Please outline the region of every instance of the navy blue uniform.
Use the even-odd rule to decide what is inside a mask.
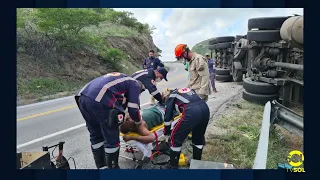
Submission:
[[[164,67],[164,65],[161,61],[160,59],[153,57],[149,57],[145,59],[143,65],[143,69],[153,69],[155,70],[159,67],[157,66],[161,67]]]
[[[162,101],[162,97],[160,93],[154,83],[156,79],[156,77],[153,69],[144,69],[146,70],[141,70],[137,72],[133,73],[131,77],[141,82],[149,92],[159,103],[163,103]]]
[[[194,90],[187,88],[183,88],[181,89],[176,89],[172,91],[167,100],[165,104],[166,106],[166,110],[164,119],[165,129],[165,133],[166,135],[170,134],[166,131],[170,131],[171,124],[171,120],[173,120],[174,110],[182,113],[182,117],[180,119],[175,125],[172,131],[170,136],[170,140],[171,148],[177,150],[175,151],[180,151],[183,142],[188,135],[191,131],[193,132],[192,141],[194,145],[204,145],[204,136],[207,126],[209,120],[210,112],[208,106],[205,101],[199,97]]]
[[[130,115],[137,124],[141,123],[140,108],[140,102],[139,98],[141,93],[141,87],[137,81],[124,74],[115,72],[96,78],[83,87],[83,89],[79,92],[78,96],[80,96],[77,102],[80,110],[85,120],[90,136],[91,146],[97,163],[96,157],[101,159],[101,154],[95,156],[95,150],[101,149],[104,144],[105,153],[113,154],[119,151],[119,131],[118,124],[113,122],[113,118],[110,114],[116,109],[119,112],[124,112],[127,107]],[[118,157],[112,158],[116,162]]]

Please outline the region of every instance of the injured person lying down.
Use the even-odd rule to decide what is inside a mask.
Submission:
[[[142,126],[136,126],[134,121],[133,121],[128,113],[125,114],[125,118],[124,122],[120,125],[120,132],[124,134],[126,134],[129,132],[134,132],[140,135],[141,136],[130,136],[124,135],[122,139],[126,142],[132,140],[134,140],[144,144],[146,144],[154,142],[156,138],[154,134],[150,132],[151,129],[157,126],[162,124],[164,121],[165,110],[164,106],[162,106],[158,104],[154,106],[146,109],[141,110],[142,124]],[[171,90],[167,89],[162,93],[162,96],[165,102],[166,97],[169,95],[170,91]],[[179,113],[175,111],[175,116],[179,115]]]

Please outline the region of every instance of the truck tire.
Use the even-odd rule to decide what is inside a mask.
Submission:
[[[256,18],[252,18],[248,20],[248,29],[262,29],[269,30],[276,29],[280,29],[284,21],[290,17],[270,17]]]
[[[230,82],[234,79],[233,78],[230,74],[228,75],[215,75],[215,77],[216,81],[225,82]]]
[[[229,69],[217,68],[215,70],[215,74],[218,75],[230,75],[230,70]]]
[[[240,60],[245,56],[247,51],[246,50],[245,48],[247,47],[249,43],[248,40],[244,39],[240,39],[236,44],[234,48],[234,57],[232,57],[236,60]]]
[[[216,44],[216,39],[213,39],[209,41],[209,45],[213,45]]]
[[[245,78],[243,84],[244,89],[248,92],[253,94],[257,94],[266,95],[274,94],[278,93],[279,87],[276,86],[272,84],[261,82],[253,81],[252,78]]]
[[[231,36],[226,36],[222,37],[219,37],[215,38],[215,43],[220,43],[229,42],[233,42],[235,39],[235,37]]]
[[[281,40],[280,31],[281,30],[261,30],[257,31],[248,31],[247,34],[247,38],[249,41],[264,42],[273,42]]]
[[[213,45],[214,47],[214,49],[224,49],[231,48],[231,42],[227,42],[223,43],[218,43]]]
[[[210,50],[214,50],[214,45],[209,45],[208,49]]]
[[[277,94],[272,94],[266,95],[256,94],[250,93],[245,90],[242,95],[243,99],[249,102],[255,103],[257,104],[264,105],[269,101],[278,100],[279,98],[278,94],[276,93]]]
[[[235,69],[235,67],[233,64],[233,69],[232,74],[234,83],[235,82],[241,82],[243,79],[243,73],[242,69]]]
[[[236,42],[245,37],[241,35],[236,35],[235,40]]]

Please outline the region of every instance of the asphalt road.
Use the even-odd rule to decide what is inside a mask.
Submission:
[[[67,97],[65,98],[57,99],[40,103],[17,107],[17,152],[30,152],[41,151],[43,146],[49,146],[56,144],[60,141],[66,142],[64,149],[64,153],[67,158],[71,157],[75,158],[77,169],[94,169],[95,167],[92,155],[90,149],[89,134],[85,126],[84,121],[79,111],[76,107],[73,97]],[[157,84],[159,90],[161,91],[165,88],[181,88],[187,86],[187,75],[183,65],[179,63],[169,63],[168,65],[170,69],[168,75],[168,82],[163,81]],[[150,101],[150,96],[148,92],[144,92],[140,99],[142,108],[147,108]],[[134,164],[130,161],[120,158],[120,164],[121,168],[133,168]],[[123,148],[120,153],[123,154]],[[71,162],[71,166],[73,169],[73,165]]]

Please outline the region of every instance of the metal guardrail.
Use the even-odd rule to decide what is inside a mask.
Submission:
[[[276,124],[277,124],[289,131],[299,136],[303,136],[303,117],[297,114],[291,110],[285,107],[276,101],[275,100],[271,102],[273,103],[267,102],[264,108],[264,112],[263,117],[260,133],[258,146],[255,159],[254,162],[253,169],[266,169],[267,157],[268,153],[269,135],[271,125]]]

